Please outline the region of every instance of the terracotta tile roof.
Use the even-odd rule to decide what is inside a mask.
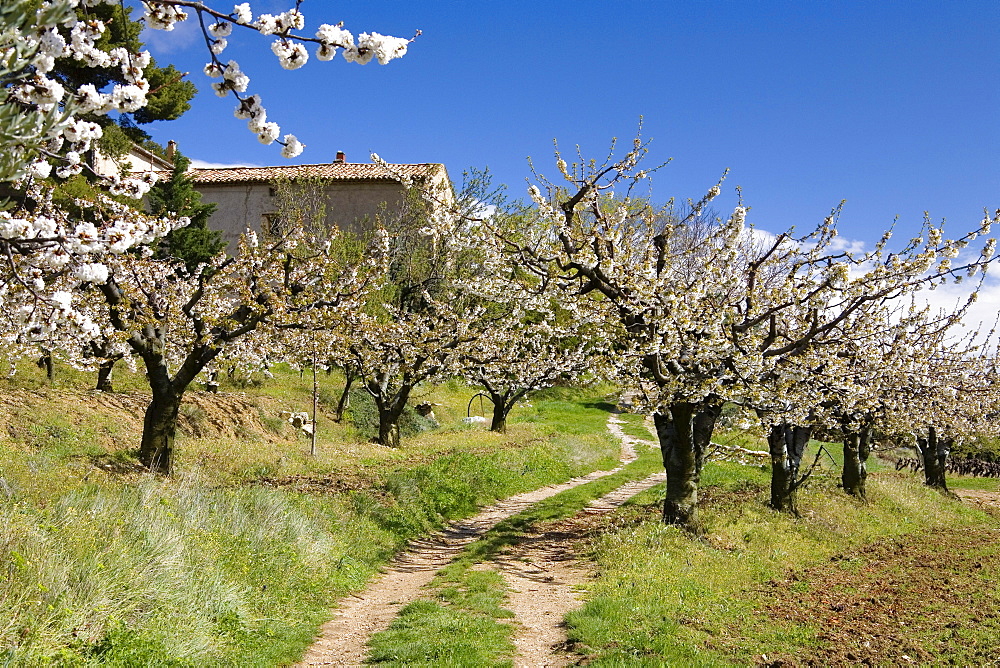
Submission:
[[[369,163],[325,163],[319,164],[259,167],[211,168],[190,169],[189,173],[195,184],[234,183],[264,183],[283,178],[316,177],[335,180],[379,180],[394,179],[383,167]],[[390,166],[395,172],[413,177],[427,177],[444,171],[444,165],[431,163],[421,164],[395,164]]]

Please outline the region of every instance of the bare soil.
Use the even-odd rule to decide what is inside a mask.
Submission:
[[[793,625],[817,627],[816,645],[791,655],[763,652],[758,664],[774,666],[937,665],[992,666],[1000,664],[1000,592],[996,587],[1000,563],[1000,533],[985,527],[980,531],[946,529],[880,542],[850,553],[834,556],[830,561],[769,583],[775,601],[760,612]]]
[[[86,392],[60,388],[56,390],[7,390],[0,393],[0,419],[6,427],[7,436],[16,441],[30,441],[33,416],[42,411],[58,411],[79,424],[95,413],[106,417],[105,423],[116,425],[117,429],[95,433],[99,444],[113,451],[132,444],[121,442],[120,432],[141,433],[145,410],[151,401],[148,394],[133,392]],[[192,390],[185,393],[178,425],[182,434],[198,438],[227,436],[231,437],[249,434],[270,441],[284,440],[272,432],[261,420],[262,412],[277,416],[279,411],[274,407],[260,408],[261,399],[237,392],[213,393]]]
[[[580,656],[567,651],[567,638],[563,620],[566,614],[582,606],[581,596],[586,593],[586,583],[595,576],[592,565],[580,552],[585,538],[593,533],[602,516],[619,507],[638,493],[665,481],[665,473],[657,473],[642,480],[627,484],[593,502],[577,516],[536,526],[517,544],[509,548],[491,564],[504,576],[509,588],[504,607],[513,611],[518,628],[513,640],[518,652],[514,662],[517,667],[567,666],[579,662]]]
[[[404,606],[419,596],[435,574],[465,547],[498,523],[555,494],[611,474],[636,458],[635,447],[638,440],[622,434],[616,415],[609,417],[609,430],[622,440],[621,466],[609,471],[598,471],[569,481],[512,497],[489,508],[469,519],[453,523],[445,531],[414,543],[392,563],[382,577],[361,594],[341,600],[334,618],[321,628],[319,636],[298,666],[349,666],[363,663],[370,636],[387,628]],[[569,655],[552,652],[564,643],[565,635],[560,626],[564,614],[579,605],[575,587],[587,578],[586,569],[578,565],[567,537],[558,526],[549,526],[526,538],[524,542],[502,557],[496,565],[508,578],[512,591],[510,599],[505,605],[514,612],[521,631],[515,641],[519,651],[517,665],[541,666],[567,664]],[[616,496],[614,492],[586,512],[606,512],[657,481],[643,481],[624,486],[629,489]]]
[[[978,505],[982,507],[986,510],[1000,510],[1000,492],[983,490],[961,489],[955,489],[954,492],[967,503]]]

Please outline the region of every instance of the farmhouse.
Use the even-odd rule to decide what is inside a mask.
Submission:
[[[189,172],[195,187],[202,195],[202,201],[219,205],[209,222],[210,228],[223,232],[223,239],[232,249],[243,232],[248,228],[258,231],[272,229],[278,222],[280,204],[276,184],[284,181],[317,183],[322,188],[328,224],[354,230],[366,220],[372,221],[381,211],[399,209],[407,195],[396,175],[402,175],[436,187],[442,186],[444,192],[450,195],[450,181],[444,165],[432,163],[390,165],[388,169],[378,164],[346,162],[344,154],[339,151],[333,163],[263,167],[197,168]]]
[[[89,157],[89,161],[94,172],[105,177],[110,177],[124,172],[128,173],[159,172],[169,177],[169,173],[173,168],[173,157],[177,145],[171,141],[166,149],[167,157],[162,157],[136,144],[131,143],[127,152],[123,156],[113,157],[95,148]]]

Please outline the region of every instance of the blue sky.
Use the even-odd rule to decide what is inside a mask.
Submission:
[[[524,196],[530,155],[539,171],[553,175],[552,139],[570,153],[578,143],[587,157],[603,157],[613,136],[630,143],[642,115],[644,137],[652,139],[650,165],[673,159],[655,178],[655,197],[698,198],[729,168],[721,211],[734,204],[733,187],[740,185],[754,225],[774,232],[792,225],[810,229],[844,198],[847,202],[840,226],[842,236],[871,243],[897,214],[907,238],[919,225],[925,210],[936,220],[946,217],[955,232],[978,224],[984,207],[1000,208],[1000,52],[995,45],[1000,6],[996,0],[956,2],[563,2],[498,2],[454,1],[338,3],[310,0],[303,5],[308,27],[343,21],[349,30],[407,36],[423,30],[406,57],[383,66],[311,61],[299,71],[283,72],[269,49],[270,39],[255,34],[235,35],[223,57],[239,60],[273,119],[308,145],[296,162],[326,162],[342,149],[350,161],[365,161],[372,150],[391,162],[443,162],[457,181],[464,169],[487,167],[515,198]],[[150,38],[156,59],[188,71],[202,92],[183,119],[149,127],[157,141],[176,139],[187,156],[214,163],[287,164],[274,147],[262,147],[233,115],[234,101],[216,99],[201,71],[207,59],[198,35],[187,29]],[[252,2],[257,11],[281,11],[292,2]]]

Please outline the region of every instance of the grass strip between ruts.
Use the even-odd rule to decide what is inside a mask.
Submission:
[[[574,516],[590,502],[605,495],[627,483],[644,478],[661,469],[659,450],[638,445],[638,451],[639,458],[615,473],[554,495],[499,523],[482,537],[468,546],[439,573],[432,585],[433,597],[417,600],[404,607],[390,628],[373,636],[368,662],[388,666],[510,666],[514,648],[511,637],[515,629],[508,621],[513,615],[502,607],[507,590],[502,576],[494,571],[471,570],[473,565],[490,560],[506,547],[515,544],[535,524]]]

